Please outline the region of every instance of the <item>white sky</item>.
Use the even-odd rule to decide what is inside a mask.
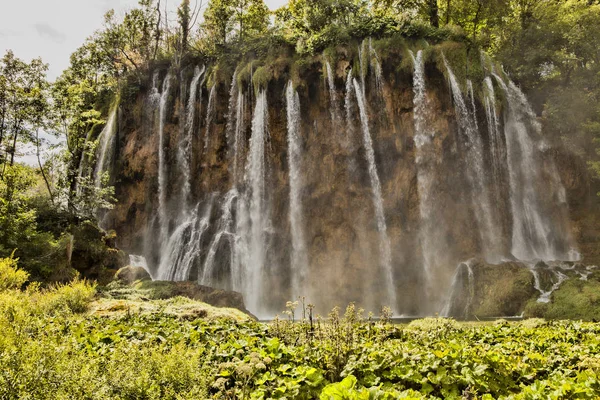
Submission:
[[[117,15],[122,15],[124,11],[133,7],[137,4],[137,0],[0,0],[0,56],[4,55],[8,49],[12,49],[16,56],[26,61],[36,57],[41,57],[44,62],[50,64],[48,76],[52,80],[58,76],[69,64],[69,56],[96,30],[102,28],[104,13],[111,9],[115,9]],[[286,3],[286,0],[265,0],[270,9],[275,9]],[[162,4],[167,4],[169,10],[175,10],[181,0],[162,0]],[[175,15],[173,11],[169,18],[175,20]],[[196,1],[191,0],[192,7]],[[205,5],[209,0],[204,0]]]

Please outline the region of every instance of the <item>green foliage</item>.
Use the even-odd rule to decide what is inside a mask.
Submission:
[[[277,319],[268,325],[224,319],[207,321],[199,314],[170,314],[156,309],[150,314],[133,311],[99,317],[75,313],[85,310],[94,289],[82,282],[43,291],[32,287],[25,292],[11,290],[0,293],[0,361],[0,398],[71,398],[112,399],[122,398],[177,399],[213,398],[218,399],[254,398],[335,399],[458,398],[506,399],[559,398],[596,398],[600,390],[600,359],[598,355],[600,325],[593,323],[527,320],[520,323],[460,324],[452,320],[432,319],[413,322],[407,327],[389,324],[386,320],[362,319],[361,312],[351,305],[341,317],[336,309],[325,319],[313,316],[311,305],[301,306],[296,302],[288,304],[285,320]],[[184,303],[182,299],[172,299],[176,304],[194,306],[194,302]]]
[[[560,286],[557,290],[552,293],[552,301],[549,303],[538,303],[534,301],[530,301],[525,308],[525,315],[550,319],[571,319],[591,321],[600,320],[600,276],[597,272],[590,275],[587,280],[583,280],[576,278],[569,279]]]
[[[21,270],[17,267],[17,260],[13,258],[5,258],[0,260],[0,292],[3,291],[16,289],[17,290],[21,288],[29,278],[29,274],[25,271]]]
[[[52,286],[46,294],[45,303],[45,307],[49,310],[53,311],[58,310],[67,310],[72,313],[82,313],[88,310],[89,304],[93,298],[96,292],[96,285],[85,280],[79,280],[77,279],[68,284],[59,284]]]

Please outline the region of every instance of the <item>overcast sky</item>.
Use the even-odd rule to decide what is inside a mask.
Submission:
[[[0,48],[2,57],[9,48],[13,50],[16,56],[26,61],[36,57],[41,57],[44,62],[50,64],[49,77],[53,81],[69,64],[69,56],[96,30],[101,28],[103,23],[103,16],[106,11],[113,9],[120,15],[137,4],[137,0],[1,0],[0,25]],[[266,4],[272,9],[277,8],[286,3],[286,0],[265,0]],[[163,0],[171,10],[175,10],[179,0]],[[170,18],[175,19],[174,12]]]

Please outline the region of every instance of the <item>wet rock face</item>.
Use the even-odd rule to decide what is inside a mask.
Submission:
[[[456,267],[461,261],[482,255],[482,246],[467,182],[463,172],[466,147],[460,139],[451,95],[442,72],[426,64],[429,126],[435,134],[432,143],[435,188],[432,195],[436,208],[434,222],[445,230],[443,236],[435,238],[436,251],[435,279],[426,293],[421,244],[420,192],[418,187],[413,104],[412,75],[385,64],[383,91],[377,91],[374,76],[367,76],[365,92],[367,109],[391,250],[394,280],[400,313],[410,315],[438,312],[446,299]],[[380,236],[376,222],[372,191],[356,101],[350,105],[350,119],[346,119],[344,99],[349,62],[341,61],[334,66],[336,94],[334,111],[320,64],[307,69],[298,87],[301,115],[300,125],[303,222],[309,262],[309,272],[305,296],[323,313],[332,307],[352,301],[370,310],[377,310],[382,304],[380,294],[383,289],[380,255]],[[119,142],[113,175],[118,203],[104,221],[118,232],[118,246],[131,253],[145,255],[152,271],[157,269],[165,239],[159,236],[158,205],[158,156],[157,111],[147,100],[152,87],[149,81],[134,103],[122,105],[123,123],[119,130]],[[288,80],[276,79],[268,83],[268,134],[265,140],[265,213],[269,215],[271,223],[265,236],[266,247],[264,301],[273,313],[281,310],[290,298],[290,254],[289,183],[285,91]],[[191,146],[191,204],[203,212],[212,200],[209,224],[190,272],[189,280],[197,280],[205,264],[212,238],[217,234],[223,198],[234,184],[232,146],[227,129],[230,102],[230,86],[220,83],[215,89],[214,114],[207,119],[208,88],[202,87],[198,95]],[[164,134],[167,192],[168,231],[172,232],[178,227],[182,178],[178,155],[187,100],[186,85],[174,80],[168,100]],[[237,156],[241,163],[238,189],[241,193],[248,185],[243,178],[252,132],[251,124],[256,94],[243,87],[246,106],[242,115],[241,141]],[[213,283],[224,289],[231,289],[231,245],[224,242],[218,248]],[[483,283],[475,297],[491,300],[473,305],[474,309],[487,309],[486,314],[516,312],[522,305],[518,300],[502,299],[503,309],[493,309],[494,296]],[[484,273],[491,280],[516,279],[527,293],[525,277],[508,263]],[[512,217],[503,210],[500,221],[505,249],[509,252]],[[580,192],[585,183],[574,171],[566,174],[569,192]],[[505,211],[509,205],[503,196],[493,200]],[[179,80],[190,82],[189,73],[175,73]],[[485,132],[485,119],[480,118],[481,131]],[[502,193],[509,193],[507,183],[503,182]],[[569,163],[576,171],[581,165]],[[478,110],[484,106],[477,100]],[[161,80],[167,71],[160,71]]]
[[[127,264],[128,259],[126,254],[122,250],[115,247],[115,241],[114,232],[110,233],[105,232],[93,224],[86,222],[76,227],[73,232],[72,253],[71,251],[70,263],[75,270],[84,278],[97,281],[101,284],[111,281],[116,271]]]

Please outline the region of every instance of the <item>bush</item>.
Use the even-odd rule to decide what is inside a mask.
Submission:
[[[17,260],[11,257],[12,258],[8,258],[0,259],[0,292],[14,289],[19,290],[29,278],[29,274],[25,271],[18,269],[17,264]]]
[[[43,307],[49,313],[53,313],[57,311],[66,310],[75,313],[82,313],[88,310],[91,301],[96,293],[96,286],[88,281],[77,279],[69,284],[61,285],[56,285],[46,292],[46,296]]]

